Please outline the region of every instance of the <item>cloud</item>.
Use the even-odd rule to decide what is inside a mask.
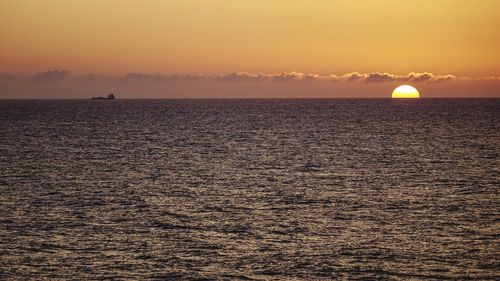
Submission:
[[[134,72],[130,72],[132,73],[128,73],[120,79],[123,81],[130,82],[160,82],[173,81],[178,79],[178,75],[170,75],[150,74],[140,73]]]
[[[386,73],[381,73],[375,72],[377,73],[371,73],[366,75],[365,81],[366,83],[379,82],[389,82],[394,81],[398,79],[398,76],[392,74]]]
[[[96,82],[109,81],[114,79],[114,77],[108,75],[92,74],[85,74],[87,75],[78,76],[77,78],[85,82],[91,83]]]
[[[247,81],[256,81],[265,80],[269,78],[267,75],[263,74],[253,74],[246,72],[232,72],[234,73],[223,74],[213,75],[209,77],[211,78],[218,81],[230,82]]]
[[[128,73],[119,80],[129,82],[143,82],[152,83],[150,82],[159,83],[167,82],[182,81],[192,81],[196,80],[205,79],[209,77],[208,75],[188,74],[152,74],[136,72]]]
[[[309,81],[314,79],[318,77],[313,74],[306,74],[293,71],[291,72],[284,72],[277,74],[271,74],[270,76],[272,81],[274,82],[295,81]]]
[[[431,73],[427,72],[419,73],[410,72],[405,78],[407,80],[415,83],[426,82],[441,82],[453,80],[457,79],[457,77],[456,76],[447,74],[448,75],[435,75]]]
[[[412,72],[407,75],[407,79],[414,82],[418,83],[419,82],[423,82],[431,80],[434,76],[432,73],[425,72],[423,73],[416,73]]]
[[[430,81],[433,82],[442,82],[446,81],[455,80],[457,79],[457,77],[453,75],[437,75],[439,76],[435,76],[433,80]]]
[[[177,81],[184,81],[203,80],[221,82],[253,82],[264,81],[277,82],[300,81],[327,81],[334,82],[345,81],[349,82],[362,81],[366,83],[399,82],[410,82],[414,83],[429,82],[442,82],[457,79],[455,75],[437,75],[427,72],[418,73],[412,72],[406,75],[400,75],[383,72],[363,73],[353,72],[338,76],[334,74],[324,75],[291,71],[292,72],[270,73],[260,73],[238,72],[215,74],[198,74],[194,75],[188,74],[152,74],[136,72],[132,72],[127,74],[121,78],[122,81],[131,82],[142,82],[153,83]]]
[[[71,74],[66,70],[50,70],[32,75],[20,75],[6,73],[0,74],[0,98],[66,98],[70,97],[87,98],[93,95],[98,96],[114,90],[120,98],[137,97],[169,97],[174,98],[191,97],[379,97],[383,96],[382,88],[391,88],[397,84],[411,84],[418,87],[425,84],[426,96],[442,97],[447,96],[499,96],[500,79],[497,75],[478,77],[455,76],[450,74],[434,74],[430,72],[411,72],[407,74],[394,74],[386,72],[352,72],[341,75],[331,74],[318,74],[293,71],[274,73],[262,73],[240,72],[201,74],[156,74],[137,72],[132,72],[122,75],[90,74]]]
[[[82,81],[88,83],[108,82],[119,83],[123,82],[130,83],[159,84],[179,81],[188,82],[194,81],[217,82],[223,83],[228,82],[276,82],[276,83],[317,81],[338,82],[390,83],[392,82],[421,83],[438,83],[452,81],[499,81],[500,77],[496,76],[476,77],[459,77],[449,74],[435,74],[428,72],[411,72],[405,75],[395,74],[384,72],[376,72],[368,73],[352,72],[337,76],[333,74],[321,75],[319,74],[290,71],[291,72],[271,73],[261,73],[239,72],[212,74],[154,74],[138,72],[130,72],[121,77],[98,74],[90,74],[73,76],[71,80],[78,81]],[[70,71],[66,70],[49,70],[43,72],[37,73],[30,77],[24,76],[17,76],[6,73],[0,75],[0,80],[3,84],[16,81],[20,83],[28,82],[43,83],[59,83],[63,81],[67,81],[70,76]]]
[[[325,76],[325,80],[327,80],[331,82],[336,82],[340,81],[341,78],[338,76],[333,74],[329,74],[331,75]]]
[[[33,76],[31,80],[38,83],[53,82],[61,81],[68,77],[70,73],[70,71],[64,70],[50,70],[43,72],[37,73]]]
[[[391,82],[409,82],[416,83],[429,82],[433,82],[438,83],[457,79],[457,77],[453,75],[448,74],[444,75],[437,75],[427,72],[418,73],[412,72],[406,75],[399,75],[395,74],[374,72],[374,73],[365,74],[361,74],[362,78],[364,75],[366,83]]]
[[[250,81],[268,81],[275,82],[298,81],[304,81],[325,80],[334,82],[339,80],[339,77],[333,74],[325,76],[320,75],[311,73],[306,73],[291,71],[292,72],[270,73],[264,73],[254,74],[246,72],[236,72],[225,74],[210,75],[206,77],[213,80],[227,82]]]
[[[358,81],[356,80],[364,79],[369,75],[365,74],[362,74],[358,72],[350,72],[352,73],[348,73],[341,76],[341,79],[346,80],[349,82]]]

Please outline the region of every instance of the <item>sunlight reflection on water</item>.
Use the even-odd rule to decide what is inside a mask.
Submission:
[[[127,100],[110,102],[72,101],[0,101],[0,211],[0,278],[100,279],[109,277],[139,279],[197,278],[218,279],[312,279],[349,277],[353,279],[452,279],[461,278],[498,279],[499,141],[499,100],[425,100]]]

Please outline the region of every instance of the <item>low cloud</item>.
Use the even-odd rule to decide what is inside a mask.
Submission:
[[[455,80],[457,79],[457,77],[453,75],[448,74],[446,75],[436,75],[428,72],[418,73],[412,72],[407,75],[407,76],[403,78],[403,81],[410,81],[415,83],[424,82],[437,82],[437,83],[446,81]]]
[[[308,73],[304,73],[292,71],[293,72],[284,72],[273,74],[272,73],[268,74],[263,73],[255,74],[250,73],[246,72],[236,72],[227,74],[223,74],[215,75],[208,76],[209,79],[213,79],[219,81],[227,82],[250,81],[270,81],[275,82],[298,81],[309,81],[323,79],[320,75]]]
[[[320,78],[321,76],[314,74],[309,74],[292,71],[293,72],[284,72],[277,74],[272,74],[271,73],[270,78],[273,82],[292,81],[307,81],[316,80]]]
[[[341,79],[350,82],[356,81],[364,79],[366,79],[368,75],[367,74],[363,74],[358,72],[351,72],[353,73],[348,73],[341,76]]]
[[[390,89],[399,84],[411,84],[422,90],[426,97],[480,96],[491,97],[499,97],[500,76],[471,77],[456,76],[448,74],[434,74],[430,72],[413,72],[406,74],[394,74],[386,72],[374,72],[368,73],[352,72],[341,75],[331,74],[319,74],[293,71],[274,73],[261,73],[241,72],[202,74],[156,74],[137,72],[131,72],[124,75],[88,74],[72,74],[67,70],[49,70],[31,75],[15,75],[7,73],[0,74],[0,98],[87,98],[104,94],[110,91],[116,92],[120,98],[148,97],[159,98],[169,98],[224,97],[228,98],[239,97],[384,97]]]
[[[433,82],[443,82],[452,80],[456,80],[457,78],[456,76],[452,75],[437,75],[439,76],[435,76],[433,80],[430,81]]]
[[[337,82],[341,80],[342,79],[338,76],[333,74],[331,74],[325,77],[326,79],[327,80],[331,82]]]
[[[291,71],[292,72],[270,73],[260,73],[256,74],[247,72],[238,72],[215,74],[199,74],[195,75],[185,74],[170,74],[166,75],[158,74],[136,73],[129,73],[119,79],[123,81],[138,82],[158,82],[181,81],[204,80],[220,82],[249,82],[266,81],[275,82],[298,81],[328,80],[333,81],[337,81],[338,77],[334,75],[323,76],[316,74]]]
[[[416,73],[418,72],[412,72],[406,75],[393,74],[384,72],[363,73],[357,72],[353,72],[338,76],[334,74],[322,75],[311,73],[306,73],[291,71],[292,72],[270,73],[259,73],[239,72],[216,74],[199,74],[195,75],[177,74],[170,74],[166,75],[156,74],[134,73],[128,73],[120,79],[124,81],[145,82],[158,82],[181,81],[206,80],[220,82],[253,82],[264,81],[277,82],[300,81],[322,81],[339,82],[343,81],[350,82],[354,82],[359,81],[367,83],[402,82],[421,83],[425,82],[434,83],[449,81],[459,79],[456,76],[448,74],[444,75],[438,75],[428,72]]]
[[[114,80],[114,77],[106,75],[94,74],[87,74],[85,75],[77,77],[85,82],[90,83],[98,82],[109,81]]]
[[[127,74],[121,78],[122,81],[129,82],[164,82],[173,81],[178,79],[178,75],[170,75],[150,74],[149,74],[133,72]]]
[[[377,72],[361,75],[366,78],[363,80],[367,83],[390,82],[409,82],[416,83],[429,82],[433,82],[438,83],[457,79],[457,77],[453,75],[445,74],[447,75],[436,75],[432,73],[426,72],[418,73],[412,72],[406,75],[400,75],[388,73],[382,73]]]
[[[379,82],[390,82],[394,81],[398,79],[396,75],[391,74],[387,73],[371,73],[366,75],[365,81],[366,83]]]
[[[95,83],[104,81],[120,83],[133,83],[156,84],[175,82],[187,82],[200,81],[224,83],[229,82],[233,83],[240,82],[270,82],[277,83],[314,81],[341,82],[387,83],[396,82],[419,83],[438,83],[450,81],[485,81],[500,80],[499,76],[475,77],[459,77],[449,74],[435,74],[428,72],[412,72],[405,75],[395,74],[384,72],[376,72],[368,73],[352,72],[341,75],[330,74],[324,75],[292,71],[288,72],[274,73],[261,73],[239,72],[212,74],[155,74],[136,72],[131,72],[121,76],[114,76],[97,74],[75,75],[70,75],[70,71],[66,70],[50,70],[38,73],[30,77],[22,76],[17,76],[9,74],[0,74],[0,81],[4,83],[17,81],[18,82],[45,83],[50,84],[58,83],[69,80],[71,76],[71,81],[82,81],[88,83]]]
[[[154,74],[135,72],[131,72],[120,78],[121,81],[130,82],[145,82],[152,83],[150,82],[157,83],[169,82],[180,81],[191,81],[203,79],[210,77],[209,75],[185,74]]]
[[[228,82],[249,81],[259,81],[268,79],[268,77],[264,74],[254,74],[246,72],[233,72],[233,73],[214,75],[208,77],[218,81]]]
[[[408,74],[407,79],[414,82],[423,82],[431,80],[434,76],[432,73],[426,73],[428,72],[422,73],[417,73],[411,72],[413,73]]]
[[[70,75],[70,71],[64,70],[51,70],[43,72],[37,73],[33,76],[31,80],[34,82],[38,83],[55,82],[61,81],[65,79]]]

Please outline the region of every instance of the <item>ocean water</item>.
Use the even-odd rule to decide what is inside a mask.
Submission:
[[[500,279],[500,99],[342,100],[312,100],[226,100],[0,101],[0,280],[22,279],[239,280],[325,280],[336,279],[367,280]]]

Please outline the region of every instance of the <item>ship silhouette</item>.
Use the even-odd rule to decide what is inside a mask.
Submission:
[[[115,97],[113,93],[111,93],[106,97],[96,97],[94,96],[90,99],[93,100],[115,100]]]

